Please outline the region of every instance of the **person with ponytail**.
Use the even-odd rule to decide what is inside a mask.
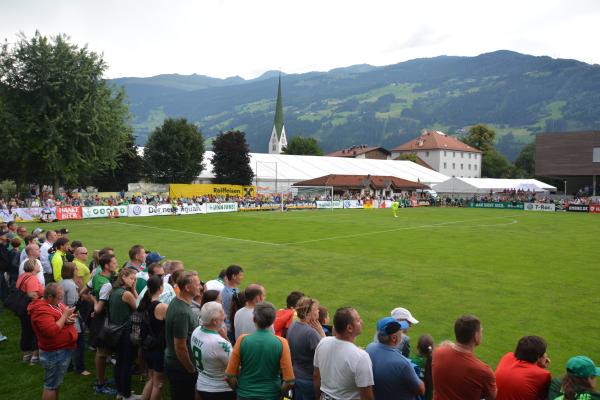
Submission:
[[[148,380],[144,388],[142,398],[151,400],[160,399],[161,395],[161,389],[165,381],[164,366],[164,354],[166,345],[165,338],[165,319],[168,305],[160,301],[160,297],[163,291],[164,285],[162,277],[158,275],[153,275],[148,279],[145,293],[139,305],[138,310],[146,313],[146,319],[148,323],[148,333],[144,339],[142,346],[142,352],[148,371]]]
[[[550,399],[559,400],[596,400],[600,399],[600,392],[596,391],[596,377],[600,375],[600,370],[591,359],[585,356],[579,355],[569,359],[566,366],[566,374],[560,382],[560,396],[557,397],[551,396]]]
[[[431,400],[433,395],[433,388],[431,367],[432,363],[432,355],[434,347],[434,341],[431,335],[427,334],[424,334],[419,337],[417,344],[418,357],[411,357],[411,361],[417,366],[416,371],[419,377],[425,383],[425,393],[419,397],[419,400]]]

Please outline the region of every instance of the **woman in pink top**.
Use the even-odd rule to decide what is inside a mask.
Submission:
[[[24,266],[24,273],[19,276],[16,283],[16,288],[26,293],[29,298],[33,300],[43,297],[44,287],[37,278],[37,274],[41,271],[39,265],[35,260],[28,260]],[[23,353],[23,362],[34,364],[39,361],[39,357],[36,337],[32,329],[30,315],[26,313],[20,316],[21,326],[21,335],[20,346]]]

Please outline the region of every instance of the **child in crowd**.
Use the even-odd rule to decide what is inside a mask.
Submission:
[[[319,322],[321,325],[327,337],[328,336],[332,336],[333,334],[331,325],[327,325],[329,324],[329,316],[327,308],[322,306],[319,306]]]
[[[434,350],[434,341],[431,335],[427,334],[422,334],[418,340],[417,347],[418,355],[410,359],[415,366],[415,370],[420,379],[425,383],[425,394],[417,398],[420,400],[431,400],[433,392],[432,375],[431,371],[433,348]]]

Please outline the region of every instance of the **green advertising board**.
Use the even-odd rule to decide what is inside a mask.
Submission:
[[[506,209],[515,209],[524,210],[524,204],[519,202],[514,202],[516,203],[510,202],[469,202],[469,207],[474,208],[483,208]]]

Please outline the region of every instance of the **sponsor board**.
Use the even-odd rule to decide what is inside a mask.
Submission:
[[[190,204],[188,205],[179,206],[178,205],[176,214],[179,215],[188,215],[206,213],[206,206],[203,204]]]
[[[128,216],[128,205],[121,205],[119,206],[98,206],[82,207],[82,216],[84,219],[93,218],[106,218],[110,216],[115,217],[124,217]]]
[[[469,202],[469,207],[474,208],[484,208],[507,209],[516,209],[523,210],[524,208],[523,203],[503,202]]]
[[[168,204],[155,205],[157,206],[149,205],[128,205],[128,216],[133,217],[151,216],[168,215],[175,215],[177,207],[175,207],[175,211],[173,205]]]
[[[343,202],[339,200],[335,200],[331,201],[316,201],[316,205],[318,209],[329,209],[333,208],[336,209],[343,208]]]
[[[56,219],[61,220],[82,220],[82,206],[62,206],[60,207],[56,207]]]
[[[592,213],[600,213],[600,204],[595,204],[597,205],[590,205],[589,208],[589,212]]]
[[[316,205],[314,204],[291,204],[286,206],[286,209],[294,210],[311,209],[316,209]]]
[[[229,196],[236,197],[244,197],[249,196],[254,197],[256,194],[256,187],[254,186],[231,185],[223,184],[170,184],[169,191],[171,198],[182,198],[180,197],[190,198],[198,196],[212,196],[225,197]]]
[[[567,210],[567,211],[572,212],[589,212],[590,207],[588,205],[584,204],[569,204]]]
[[[552,212],[556,211],[556,207],[554,203],[524,203],[524,210],[529,211],[537,211]]]
[[[206,213],[215,213],[230,212],[234,212],[238,211],[238,204],[236,203],[207,203],[205,204],[206,208]]]
[[[343,208],[354,209],[363,208],[363,206],[359,200],[344,200],[343,203]]]
[[[56,220],[56,209],[53,207],[30,207],[28,208],[13,208],[10,213],[6,210],[0,210],[0,222],[7,222],[11,221],[22,222],[28,222],[39,221],[42,219],[45,221],[52,221]]]

